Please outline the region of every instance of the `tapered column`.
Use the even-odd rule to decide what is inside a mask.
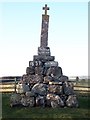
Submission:
[[[43,6],[43,10],[45,10],[45,14],[42,15],[42,23],[41,34],[41,38],[40,36],[41,42],[40,40],[41,44],[40,42],[40,47],[47,47],[48,45],[48,31],[49,19],[49,15],[47,15],[47,10],[49,10],[49,9],[46,4],[44,8]]]

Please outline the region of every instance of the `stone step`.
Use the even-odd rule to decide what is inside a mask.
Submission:
[[[53,56],[47,56],[41,55],[43,56],[39,55],[34,55],[33,58],[34,61],[39,60],[43,62],[50,61],[54,61],[55,57]]]

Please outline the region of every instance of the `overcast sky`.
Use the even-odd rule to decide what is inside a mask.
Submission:
[[[0,5],[0,55],[0,77],[2,76],[15,75],[22,75],[26,73],[26,69],[29,65],[29,61],[33,60],[33,55],[37,55],[37,50],[40,45],[41,24],[43,11],[42,8],[46,3],[46,2],[12,2],[14,3],[9,2],[5,3],[6,2],[1,2]],[[55,56],[55,61],[59,61],[59,66],[62,67],[63,73],[68,76],[73,76],[88,75],[88,2],[47,2],[48,6],[51,8],[48,12],[49,16],[50,14],[49,26],[48,47],[49,45],[51,51],[51,55]]]

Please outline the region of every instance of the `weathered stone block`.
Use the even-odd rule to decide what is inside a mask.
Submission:
[[[34,97],[35,95],[33,92],[29,91],[25,93],[26,97]]]
[[[20,84],[18,83],[16,87],[17,94],[18,93],[20,93],[21,94],[26,92],[30,90],[28,85],[24,84]]]
[[[62,71],[61,67],[57,67],[51,66],[53,67],[50,67],[47,71],[46,75],[48,76],[52,76],[53,78],[57,79],[62,75]]]
[[[48,87],[48,91],[51,93],[58,94],[62,94],[62,86],[58,85],[49,85]]]
[[[27,102],[29,105],[29,107],[34,107],[35,105],[35,97],[27,97]]]
[[[36,75],[38,74],[34,75],[29,75],[28,77],[28,81],[30,84],[34,84],[43,82],[43,77],[40,75]]]
[[[64,104],[63,100],[60,98],[61,97],[55,94],[47,94],[46,98],[47,102],[49,105],[50,106],[54,108],[59,107],[63,107],[64,105]]]
[[[21,104],[26,107],[29,106],[29,107],[33,107],[35,104],[35,98],[33,97],[26,97],[26,96],[21,99]]]
[[[29,61],[29,66],[30,66],[34,67],[35,65],[34,66],[34,61]]]
[[[54,61],[55,57],[53,56],[48,56],[40,55],[42,56],[38,55],[34,55],[33,58],[34,61],[39,60],[43,62],[50,61]]]
[[[42,67],[43,65],[43,63],[39,60],[38,60],[34,61],[35,68],[36,67]]]
[[[18,83],[24,84],[28,83],[28,78],[27,74],[24,74],[22,77],[21,81]]]
[[[78,107],[79,105],[78,106],[78,101],[76,95],[69,95],[67,100],[66,101],[66,105],[69,107]]]
[[[35,73],[35,71],[34,67],[30,66],[31,67],[27,67],[26,70],[27,75],[31,74],[31,75]]]
[[[54,61],[49,61],[45,63],[45,67],[57,67],[58,66],[58,62]]]
[[[53,79],[51,76],[50,76],[45,76],[44,79],[44,83],[50,84],[48,83],[54,80]]]
[[[64,75],[63,75],[58,79],[63,82],[68,81],[68,77]]]
[[[35,74],[39,75],[43,75],[44,70],[43,67],[35,67]]]
[[[21,104],[21,98],[20,94],[17,94],[15,93],[11,95],[10,100],[10,106],[13,107],[13,106]]]
[[[44,84],[42,83],[38,83],[33,86],[31,91],[36,94],[39,95],[46,95],[47,93],[47,86]]]
[[[50,48],[48,47],[38,47],[38,55],[43,55],[50,56],[52,54],[50,52]]]
[[[71,85],[71,84],[68,83],[70,82],[64,82],[63,85],[63,91],[65,95],[74,95],[75,93],[74,94],[74,90]]]
[[[46,99],[45,96],[41,96],[39,94],[36,98],[36,106],[40,106],[45,107],[46,103]]]

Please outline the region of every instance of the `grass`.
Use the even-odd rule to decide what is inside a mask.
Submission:
[[[2,120],[7,119],[14,118],[12,119],[16,118],[14,119],[19,118],[34,118],[36,120],[36,118],[40,120],[40,119],[45,118],[45,119],[47,118],[51,119],[49,118],[55,119],[53,118],[57,119],[56,118],[60,119],[58,118],[62,119],[60,118],[64,119],[67,118],[71,120],[74,118],[77,119],[75,118],[82,119],[80,118],[86,119],[84,118],[88,119],[90,118],[89,111],[90,113],[89,109],[90,107],[89,102],[90,104],[90,99],[87,95],[85,96],[79,95],[78,99],[79,101],[79,108],[54,108],[56,109],[51,108],[47,108],[35,107],[31,108],[21,107],[22,106],[12,108],[10,107],[9,102],[10,94],[3,94],[2,97]]]

